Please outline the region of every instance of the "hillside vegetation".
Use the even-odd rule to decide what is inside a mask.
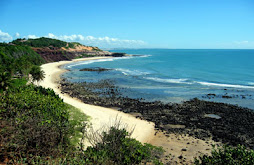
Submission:
[[[28,46],[12,45],[4,43],[0,43],[0,63],[1,67],[8,67],[6,68],[12,67],[16,67],[16,69],[19,68],[18,66],[22,65],[25,61],[30,63],[32,65],[39,65],[45,63],[45,62],[41,56]]]
[[[27,81],[29,77],[29,73],[32,73],[33,79],[35,81],[42,79],[44,75],[39,66],[45,62],[43,58],[28,46],[12,45],[4,43],[0,43],[0,92],[5,90],[12,85],[19,84],[19,83],[23,84]],[[21,81],[16,78],[21,78],[22,80]]]
[[[83,45],[77,42],[69,42],[63,41],[56,39],[41,37],[42,38],[31,39],[27,39],[23,38],[23,39],[19,38],[9,43],[9,45],[12,45],[25,47],[25,46],[30,48],[36,52],[38,54],[47,62],[55,62],[65,60],[70,60],[78,58],[92,57],[97,56],[101,56],[112,55],[112,53],[105,51],[103,51],[97,47]]]
[[[103,51],[97,47],[85,46],[77,42],[67,42],[56,39],[49,38],[43,37],[40,38],[32,39],[23,39],[19,38],[11,42],[11,43],[16,45],[27,46],[41,48],[47,47],[62,48],[70,48],[74,49],[78,46],[91,47],[91,50]]]

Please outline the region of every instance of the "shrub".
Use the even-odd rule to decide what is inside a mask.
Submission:
[[[243,146],[242,145],[238,145],[237,147],[224,146],[220,148],[216,149],[213,149],[211,156],[205,155],[199,157],[199,159],[195,158],[195,164],[198,165],[214,165],[212,164],[221,165],[253,165],[254,163],[254,151],[252,150],[247,149]]]
[[[151,162],[155,163],[160,164],[160,161],[158,160],[159,156],[163,153],[163,149],[159,147],[152,146],[151,144],[144,144],[134,139],[130,138],[131,134],[126,131],[126,128],[121,128],[119,123],[112,126],[107,130],[100,133],[96,132],[89,132],[88,138],[92,141],[93,147],[88,147],[86,151],[84,151],[84,156],[87,161],[92,164],[119,164],[123,165],[134,164],[139,164],[142,162]]]
[[[8,156],[8,159],[17,159],[17,157],[26,158],[30,155],[36,156],[57,155],[63,149],[72,147],[68,146],[70,144],[69,137],[74,133],[73,124],[69,120],[69,114],[66,106],[56,93],[52,90],[30,85],[7,90],[6,94],[0,96],[0,125],[2,129],[0,131],[1,136],[0,139],[1,145],[0,158]]]

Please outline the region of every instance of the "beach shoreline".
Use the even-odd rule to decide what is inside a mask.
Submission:
[[[134,130],[131,137],[134,138],[143,143],[151,143],[152,145],[161,146],[166,151],[161,160],[165,163],[169,162],[178,164],[183,162],[192,164],[193,158],[199,156],[200,153],[208,154],[212,148],[212,144],[216,144],[211,140],[202,140],[186,135],[179,134],[173,133],[166,135],[163,131],[159,131],[155,129],[155,124],[146,120],[141,120],[130,114],[121,112],[111,108],[107,108],[100,106],[93,105],[84,103],[80,100],[62,92],[59,86],[59,82],[61,81],[61,75],[69,70],[61,68],[61,66],[71,63],[80,61],[95,60],[103,59],[108,58],[114,58],[112,57],[94,57],[88,58],[77,59],[70,61],[63,61],[44,64],[41,67],[45,74],[45,79],[37,84],[46,88],[50,88],[54,90],[63,100],[65,102],[81,110],[82,112],[91,117],[90,123],[91,123],[94,130],[98,130],[106,125],[112,124],[116,118],[121,120],[122,123],[128,126],[130,132],[134,127]],[[89,142],[85,141],[85,145],[90,146]],[[188,149],[183,153],[182,149]],[[177,158],[182,155],[183,159]],[[171,155],[171,157],[168,156]]]
[[[107,108],[86,104],[75,98],[73,98],[66,94],[62,93],[58,86],[58,82],[60,81],[60,77],[63,73],[67,71],[67,70],[60,68],[63,64],[64,65],[71,63],[80,61],[95,60],[103,59],[108,58],[114,58],[112,57],[94,57],[90,58],[85,58],[77,59],[70,61],[63,61],[44,64],[41,67],[44,72],[45,72],[45,76],[44,80],[39,82],[38,85],[46,88],[50,88],[54,90],[63,100],[65,102],[81,110],[82,112],[91,117],[90,122],[94,130],[99,130],[106,125],[113,124],[114,120],[120,119],[122,123],[128,125],[129,129],[135,128],[132,134],[132,137],[142,142],[142,143],[146,143],[150,142],[153,138],[155,132],[154,129],[154,123],[143,120],[138,119],[129,114],[124,113],[111,108]]]
[[[227,120],[231,123],[231,120],[235,121],[235,115],[227,112],[228,108],[237,113],[243,112],[248,115],[249,111],[250,110],[227,104],[203,101],[196,99],[191,100],[181,104],[162,104],[159,102],[154,102],[146,103],[133,99],[125,99],[130,107],[121,106],[122,102],[107,102],[107,100],[96,100],[96,103],[92,101],[89,101],[89,96],[84,99],[79,93],[81,91],[69,88],[71,91],[64,89],[72,86],[61,79],[60,75],[68,71],[60,66],[74,62],[90,60],[96,60],[108,58],[114,58],[112,57],[94,57],[92,58],[87,58],[70,61],[63,61],[45,64],[41,66],[46,74],[45,79],[38,84],[44,87],[53,89],[66,103],[70,104],[79,109],[87,115],[92,117],[91,122],[94,130],[98,130],[108,124],[113,122],[116,118],[121,119],[122,123],[128,125],[130,131],[135,128],[132,137],[143,143],[150,143],[156,146],[161,146],[166,151],[164,157],[162,158],[164,163],[170,162],[174,164],[184,163],[190,164],[193,162],[194,158],[200,156],[200,154],[211,154],[212,146],[216,144],[220,145],[228,140],[227,137],[231,137],[231,135],[224,136],[227,134],[221,135],[220,131],[212,128],[217,127],[217,122],[227,123],[227,121],[223,122],[222,121]],[[204,114],[219,114],[223,120],[208,118]],[[231,125],[225,125],[229,131],[236,128],[232,126],[233,121]],[[242,142],[238,140],[234,141],[229,140],[232,144]],[[174,129],[175,126],[183,126],[184,128]],[[221,131],[225,131],[222,127],[218,127]],[[111,108],[112,107],[118,107],[118,110]],[[211,127],[208,129],[209,125],[215,125]],[[247,128],[246,133],[250,134]],[[242,129],[240,125],[237,129]],[[85,145],[90,145],[86,141]],[[81,90],[82,87],[76,88]],[[218,109],[222,109],[222,113]],[[214,133],[212,136],[210,132]],[[140,114],[137,116],[134,114]],[[232,134],[232,136],[237,136]]]

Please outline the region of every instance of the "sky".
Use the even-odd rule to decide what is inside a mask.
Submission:
[[[85,45],[98,46],[101,48],[158,48],[181,49],[254,49],[254,0],[88,0],[0,0],[0,42],[9,42],[17,38],[31,38],[46,37],[59,39],[72,42],[76,41]]]

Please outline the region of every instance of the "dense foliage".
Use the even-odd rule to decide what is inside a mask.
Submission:
[[[215,149],[212,151],[211,156],[205,155],[199,157],[199,159],[195,159],[195,164],[198,165],[241,165],[253,165],[254,163],[254,151],[249,149],[247,149],[243,146],[239,145],[236,147],[225,146],[221,148]]]
[[[36,74],[33,74],[33,78],[37,81],[42,79],[43,77],[43,72],[39,69],[38,68],[40,64],[44,63],[44,61],[39,54],[38,54],[33,50],[30,47],[26,46],[12,45],[4,43],[0,43],[0,92],[5,90],[10,86],[12,85],[13,77],[18,77],[16,78],[25,77],[28,81],[28,75],[31,71]],[[31,70],[36,69],[38,70],[33,71]]]
[[[55,47],[59,48],[68,46],[67,45],[67,42],[55,39],[42,37],[41,38],[31,39],[26,39],[28,40],[22,39],[17,39],[11,42],[14,44],[17,45],[24,45],[34,47]]]
[[[146,143],[144,145],[140,142],[134,139],[130,138],[130,134],[123,128],[115,127],[111,127],[108,131],[104,132],[100,135],[101,141],[96,144],[92,147],[88,147],[86,151],[84,151],[85,156],[89,163],[94,164],[119,164],[123,165],[134,164],[139,164],[142,162],[152,162],[155,164],[160,164],[159,157],[163,152],[162,148],[156,147]]]
[[[38,54],[28,46],[13,45],[2,43],[0,43],[0,55],[1,53],[0,59],[1,65],[6,65],[10,64],[10,60],[14,61],[23,60],[29,61],[31,64],[35,65],[39,65],[43,63],[44,63],[44,61],[39,54]]]
[[[40,66],[37,66],[35,65],[31,68],[30,73],[32,77],[32,81],[35,82],[35,81],[38,82],[44,79],[45,77],[44,72],[45,71],[41,70]]]
[[[59,48],[63,47],[68,48],[76,48],[74,47],[79,46],[83,45],[77,42],[67,42],[55,39],[43,37],[40,38],[32,39],[28,39],[22,38],[24,39],[19,38],[11,42],[13,44],[23,46],[40,47],[52,47]],[[93,49],[93,51],[103,51],[97,47],[93,47],[91,46]]]
[[[9,89],[5,94],[0,96],[0,112],[1,140],[0,138],[1,146],[0,159],[10,159],[14,161],[19,157],[28,157],[28,155],[41,156],[46,156],[51,154],[55,155],[59,153],[59,148],[68,148],[70,143],[69,137],[74,133],[73,125],[69,119],[69,114],[66,106],[56,93],[52,90],[34,86],[32,85]]]

